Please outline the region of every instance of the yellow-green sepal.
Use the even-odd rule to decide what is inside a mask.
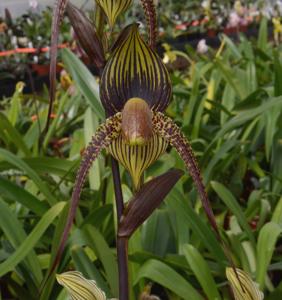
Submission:
[[[107,17],[110,26],[112,29],[114,25],[118,16],[122,13],[126,11],[132,3],[132,0],[96,0],[97,4],[102,8],[104,12]]]

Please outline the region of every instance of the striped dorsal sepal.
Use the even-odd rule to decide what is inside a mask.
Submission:
[[[107,113],[110,115],[122,110],[128,99],[137,97],[145,100],[153,111],[164,111],[168,105],[171,97],[171,83],[168,71],[160,58],[144,41],[140,35],[136,23],[125,29],[114,48],[113,54],[108,61],[103,72],[100,85],[101,100]]]

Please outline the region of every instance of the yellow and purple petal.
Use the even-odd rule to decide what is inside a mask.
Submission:
[[[137,24],[133,24],[125,29],[114,48],[114,50],[105,67],[101,80],[100,88],[101,100],[109,116],[122,110],[126,102],[131,98],[140,98],[146,101],[153,111],[164,111],[170,102],[171,96],[171,83],[168,71],[160,58],[144,41],[140,35]]]
[[[236,274],[233,268],[227,268],[226,271],[226,275],[229,282],[231,286],[235,299],[236,300],[263,300],[264,296],[264,295],[260,290],[258,284],[252,280],[251,276],[246,272],[240,269],[236,268]]]
[[[59,284],[66,288],[72,300],[106,300],[106,296],[104,292],[99,288],[94,280],[90,280],[83,277],[83,276],[80,272],[74,271],[70,271],[62,274],[57,274],[56,277]]]

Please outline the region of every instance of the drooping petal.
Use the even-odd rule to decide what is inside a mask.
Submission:
[[[173,169],[160,176],[157,177],[146,183],[133,197],[130,201],[125,213],[122,218],[118,231],[118,235],[121,237],[130,237],[134,232],[152,213],[161,203],[173,187],[183,174],[183,172],[177,169]]]
[[[200,171],[198,166],[192,149],[188,141],[179,128],[173,121],[173,120],[161,113],[158,112],[154,114],[152,122],[153,122],[153,128],[155,131],[155,133],[162,137],[170,143],[177,151],[184,162],[195,184],[201,199],[203,207],[210,223],[215,232],[217,237],[220,242],[222,242],[212,209],[201,177]]]
[[[141,182],[142,176],[145,170],[163,154],[166,150],[168,143],[164,139],[159,137],[158,135],[154,134],[153,136],[147,144],[142,146],[137,145],[131,146],[125,143],[125,140],[120,136],[112,142],[108,149],[111,155],[123,165],[129,172],[132,178],[133,183],[135,190],[139,190]]]
[[[198,192],[201,199],[202,205],[207,216],[208,220],[214,231],[216,235],[217,240],[220,242],[224,252],[232,267],[235,271],[234,273],[236,274],[235,264],[230,254],[230,252],[226,244],[220,235],[219,231],[212,208],[209,201],[197,162],[190,144],[177,125],[171,119],[160,112],[156,112],[153,116],[152,121],[153,125],[153,129],[155,133],[170,143],[170,145],[174,147],[184,162],[193,180]],[[238,283],[240,280],[238,277]]]
[[[76,212],[78,205],[81,191],[87,176],[89,170],[93,162],[98,156],[102,150],[106,148],[120,135],[121,127],[121,114],[119,113],[109,118],[108,118],[104,124],[100,125],[88,146],[85,151],[83,155],[83,159],[80,165],[76,178],[71,200],[69,212],[68,216],[55,259],[49,273],[51,274],[54,270],[58,263],[63,252],[67,239],[70,230],[75,217]]]
[[[144,42],[139,33],[137,24],[134,24],[126,28],[119,40],[119,44],[115,45],[115,49],[112,55],[108,61],[103,72],[100,86],[101,100],[107,113],[110,115],[122,110],[127,100],[131,98],[139,98],[144,99],[152,110],[157,111],[164,111],[168,105],[171,97],[171,81],[167,69],[158,55]]]
[[[156,45],[157,35],[157,23],[156,10],[154,2],[154,0],[141,0],[142,5],[145,13],[147,24],[147,26],[149,30],[149,44],[152,49],[155,49]]]
[[[251,276],[246,272],[240,269],[236,268],[237,277],[233,269],[234,268],[227,268],[226,271],[226,275],[231,287],[234,294],[235,300],[262,300],[264,299],[264,295],[260,290],[258,284],[252,280]],[[240,281],[239,283],[238,278],[238,276]]]
[[[80,272],[74,271],[70,271],[59,275],[58,273],[56,276],[57,280],[59,284],[66,288],[72,300],[106,300],[106,296],[104,292],[99,288],[94,280],[89,280],[83,277],[83,276]]]
[[[96,0],[96,1],[100,6],[102,8],[108,19],[109,24],[112,29],[114,25],[118,16],[122,13],[126,11],[132,3],[132,0]]]
[[[103,47],[99,37],[94,26],[91,22],[86,16],[83,11],[79,9],[75,6],[69,3],[66,10],[70,21],[73,28],[76,34],[78,40],[83,49],[87,54],[90,60],[94,63],[96,67],[101,68],[105,65],[105,57]]]

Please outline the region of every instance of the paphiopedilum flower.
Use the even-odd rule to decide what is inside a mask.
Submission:
[[[67,0],[59,0],[53,20],[51,76],[51,89],[50,104],[54,98],[54,81],[56,57],[56,46],[59,24],[66,6],[67,12],[81,45],[92,60],[101,73],[100,88],[100,98],[106,112],[107,119],[98,128],[90,143],[84,152],[81,164],[77,174],[73,191],[69,213],[55,260],[52,265],[48,276],[53,272],[60,259],[75,216],[81,192],[88,172],[93,162],[104,148],[114,157],[112,166],[115,188],[118,221],[117,244],[119,275],[119,285],[120,299],[125,300],[129,299],[128,286],[127,259],[127,248],[128,240],[133,233],[149,216],[161,202],[183,173],[178,170],[172,170],[144,184],[143,179],[144,171],[160,157],[167,149],[169,145],[175,148],[184,162],[196,186],[202,201],[203,207],[219,241],[224,245],[220,236],[210,204],[203,184],[198,166],[189,142],[172,119],[165,115],[165,111],[171,101],[172,87],[169,74],[161,59],[154,50],[156,43],[156,17],[153,0],[141,0],[148,21],[148,44],[141,36],[135,23],[126,27],[112,46],[108,57],[101,42],[95,43],[101,38],[96,33],[96,29],[80,10],[69,4]],[[134,189],[134,194],[128,206],[124,209],[119,174],[116,160],[126,168],[131,176]],[[114,24],[116,16],[127,8],[131,1],[96,0],[106,14],[110,27]]]
[[[98,129],[91,142],[86,149],[77,175],[72,197],[70,212],[62,240],[64,244],[73,221],[78,204],[81,191],[87,175],[92,163],[103,149],[108,149],[111,155],[123,165],[129,172],[132,178],[134,188],[137,192],[143,184],[142,178],[144,171],[164,153],[169,145],[175,148],[184,162],[195,183],[202,200],[203,205],[212,226],[220,239],[215,221],[194,155],[189,143],[173,120],[165,115],[164,112],[170,101],[172,88],[170,78],[165,66],[159,57],[146,43],[139,34],[137,25],[133,24],[125,29],[118,41],[105,67],[101,78],[100,87],[101,100],[109,116],[106,120]]]

